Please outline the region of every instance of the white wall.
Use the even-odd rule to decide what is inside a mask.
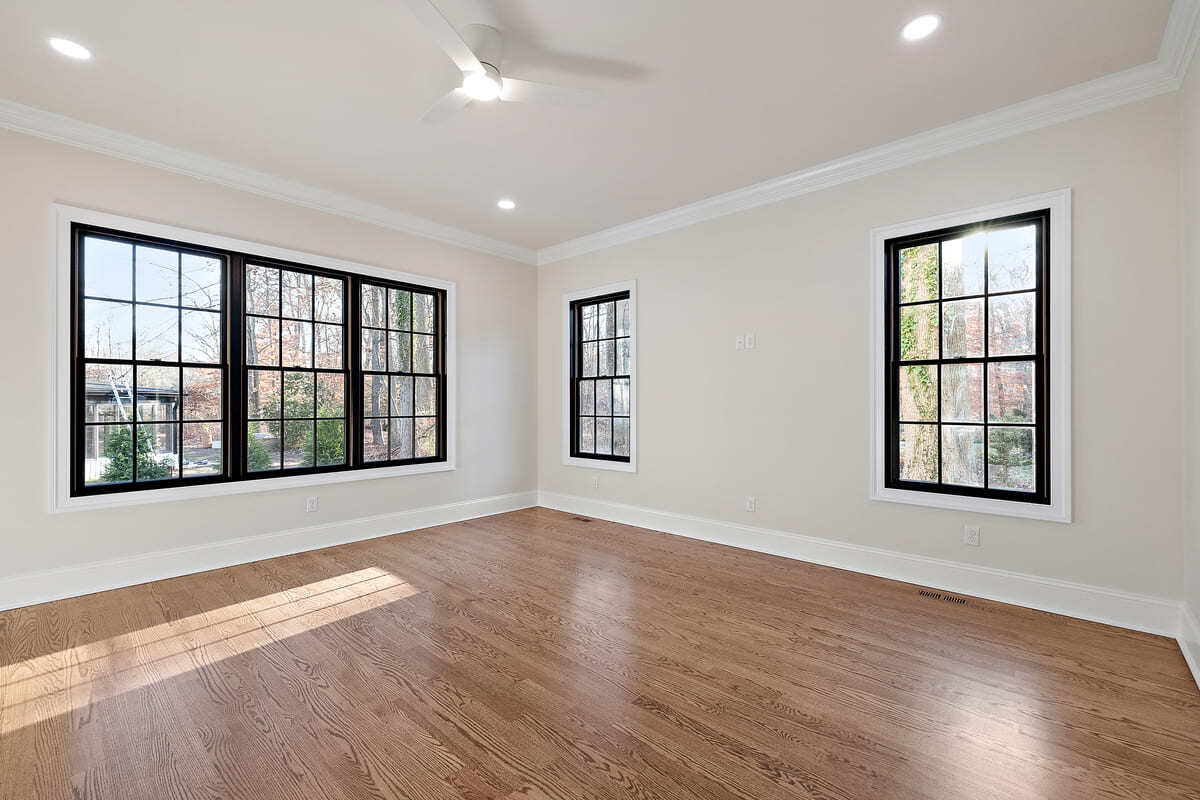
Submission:
[[[1192,649],[1193,667],[1200,681],[1200,58],[1194,58],[1187,80],[1180,94],[1181,189],[1180,236],[1181,258],[1188,291],[1185,295],[1187,322],[1187,373],[1189,378],[1186,405],[1189,439],[1189,451],[1185,539],[1183,546],[1186,585],[1183,596],[1191,615],[1190,623],[1185,617],[1185,638]]]
[[[6,303],[0,317],[0,340],[9,342],[0,402],[0,553],[0,581],[15,574],[268,533],[534,489],[536,476],[534,451],[535,268],[14,133],[0,132],[0,271]],[[50,392],[54,257],[51,205],[54,201],[454,281],[458,292],[458,470],[450,472],[85,512],[49,514]],[[320,511],[304,513],[304,497],[320,495]]]
[[[848,184],[539,268],[539,489],[734,522],[1163,597],[1179,598],[1184,454],[1182,287],[1178,256],[1178,98],[1165,96]],[[870,228],[988,204],[1064,187],[1074,189],[1074,524],[1062,525],[871,502],[867,496],[868,418],[867,263]],[[567,291],[636,278],[639,295],[639,472],[622,474],[562,466],[559,452],[562,367],[561,295]],[[964,522],[982,524],[982,548],[960,545]],[[735,334],[755,332],[757,349],[736,354]],[[758,496],[758,513],[743,512],[746,495]]]

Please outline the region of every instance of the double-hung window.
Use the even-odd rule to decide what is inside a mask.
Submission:
[[[395,474],[446,465],[449,459],[447,321],[452,284],[400,276],[305,255],[132,221],[126,230],[77,220],[103,216],[81,212],[59,226],[69,255],[69,412],[63,418],[70,435],[57,453],[69,463],[60,481],[59,499],[297,476],[317,476],[391,467]]]

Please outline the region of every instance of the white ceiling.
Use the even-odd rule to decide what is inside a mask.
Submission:
[[[528,248],[542,248],[1156,59],[1171,0],[738,0],[434,0],[452,24],[491,23],[507,36],[506,74],[599,90],[599,102],[584,108],[476,104],[440,126],[423,125],[417,119],[461,77],[399,0],[208,0],[194,4],[153,0],[8,0],[0,5],[0,97],[298,181]],[[929,10],[943,15],[942,29],[916,45],[900,41],[903,23]],[[70,37],[92,48],[94,61],[73,63],[49,50],[44,41],[51,35]],[[513,196],[520,206],[509,214],[494,207],[499,196]]]

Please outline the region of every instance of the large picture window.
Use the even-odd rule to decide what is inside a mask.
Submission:
[[[633,346],[634,304],[628,289],[571,300],[568,305],[570,346],[569,417],[569,458],[595,463],[630,464],[633,450]]]
[[[1049,384],[1048,364],[1050,211],[1044,210],[895,238],[886,241],[887,284],[885,318],[887,337],[887,487],[1045,504],[1050,503],[1048,430]]]
[[[69,495],[73,497],[278,477],[433,464],[447,460],[446,289],[97,226],[71,224],[71,419]]]

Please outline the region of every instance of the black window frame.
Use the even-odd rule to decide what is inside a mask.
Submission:
[[[443,288],[253,254],[79,222],[71,222],[70,373],[70,497],[82,497],[302,476],[448,462],[448,379],[446,313],[449,292]],[[86,359],[83,332],[84,298],[84,238],[88,236],[166,248],[222,259],[221,363],[193,365],[222,371],[222,471],[217,474],[191,477],[181,476],[151,481],[86,485],[85,479],[86,435],[85,363],[106,362],[135,365],[143,363],[132,359]],[[315,345],[313,369],[277,366],[281,373],[285,371],[340,372],[344,374],[346,463],[326,466],[283,467],[271,470],[250,472],[246,463],[246,433],[250,417],[246,406],[248,365],[246,355],[246,321],[245,272],[250,263],[344,280],[342,370],[315,367]],[[362,461],[362,392],[360,299],[362,282],[434,296],[434,375],[437,379],[437,455],[430,457],[367,462]],[[181,432],[185,422],[181,409],[175,423]],[[169,362],[172,366],[187,367],[191,362]],[[178,446],[182,466],[183,445]],[[136,385],[133,406],[136,418]],[[137,303],[136,290],[130,305]]]
[[[633,410],[632,401],[634,390],[632,373],[618,374],[615,365],[616,342],[622,338],[630,338],[630,348],[634,347],[632,340],[637,331],[632,329],[629,337],[614,336],[593,340],[599,342],[611,339],[614,343],[614,374],[610,376],[595,375],[585,377],[582,373],[583,344],[582,315],[580,311],[583,307],[624,300],[629,301],[632,316],[632,293],[628,290],[613,292],[572,300],[569,305],[570,351],[569,403],[570,423],[569,452],[571,458],[630,464],[633,448]],[[611,420],[621,417],[628,418],[630,427],[629,455],[618,455],[581,451],[579,447],[580,426],[579,385],[582,380],[596,380],[606,378],[613,380],[624,379],[629,380],[629,415],[606,414]],[[618,321],[614,314],[614,332]],[[615,442],[615,432],[610,434],[611,439]],[[615,422],[610,430],[615,431]],[[594,414],[585,416],[598,417]]]
[[[884,383],[886,390],[886,452],[885,487],[934,494],[984,498],[1040,505],[1051,505],[1050,461],[1058,455],[1050,450],[1050,306],[1050,259],[1051,209],[1043,209],[889,239],[884,242],[886,263],[884,323],[886,332],[886,351]],[[1035,225],[1035,288],[991,293],[988,280],[988,253],[984,257],[983,293],[945,298],[941,243],[970,234],[1031,224]],[[931,424],[937,426],[938,457],[938,483],[900,479],[900,377],[902,366],[935,365],[939,372],[937,396],[938,412],[936,421],[918,421],[914,424]],[[989,487],[988,430],[993,426],[1033,428],[1034,451],[1034,488],[1033,492]],[[1034,361],[1033,423],[990,422],[988,402],[988,364],[1021,361]],[[1034,355],[992,356],[989,351],[990,298],[1027,293],[1034,292]],[[942,425],[979,425],[983,430],[984,486],[978,487],[942,483]],[[939,371],[945,364],[982,363],[982,422],[976,423],[942,422],[942,388]],[[943,358],[943,304],[949,302],[983,298],[983,357]],[[938,292],[936,300],[900,303],[900,254],[903,249],[938,243]],[[901,361],[901,308],[936,302],[938,311],[938,358]]]

